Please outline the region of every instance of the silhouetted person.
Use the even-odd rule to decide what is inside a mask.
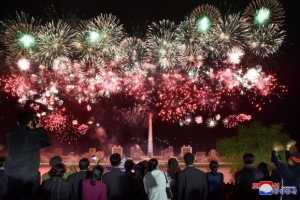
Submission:
[[[134,176],[129,179],[129,190],[128,199],[133,200],[148,200],[148,198],[144,188],[143,179],[145,170],[144,166],[141,162],[137,164],[136,164],[134,168],[135,172]]]
[[[91,178],[92,172],[88,170],[90,163],[88,159],[87,158],[83,158],[79,161],[79,165],[80,171],[70,175],[67,180],[72,186],[72,199],[75,200],[81,200],[82,198],[82,189],[81,184],[83,180]],[[102,173],[103,173],[102,171],[101,175],[102,177]],[[105,191],[106,193],[106,190]]]
[[[283,182],[283,186],[292,186],[296,187],[297,191],[297,194],[293,195],[292,194],[288,195],[286,194],[282,195],[282,199],[285,200],[299,200],[300,198],[300,192],[299,194],[300,188],[300,175],[299,177],[300,171],[300,153],[296,152],[290,154],[289,149],[292,146],[296,144],[296,143],[297,142],[293,141],[291,143],[287,145],[287,151],[288,151],[286,155],[289,155],[288,162],[288,164],[286,164],[282,163],[278,155],[277,151],[282,149],[276,146],[273,148],[272,155],[271,159],[282,178]]]
[[[5,157],[0,157],[0,200],[4,200],[6,195],[6,194],[7,178],[6,178],[4,170]]]
[[[208,188],[208,192],[206,200],[224,200],[222,185],[223,186],[224,177],[223,174],[218,172],[219,165],[217,161],[211,161],[209,165],[209,167],[211,171],[206,173],[206,177]]]
[[[136,164],[132,161],[134,160],[129,159],[127,160],[126,160],[124,164],[125,172],[127,172],[128,173],[130,178],[132,178],[134,176],[134,172],[132,172],[133,169],[135,165]]]
[[[51,168],[53,167],[57,164],[62,163],[62,158],[59,156],[55,156],[51,158],[49,162],[50,167],[51,166],[50,170],[42,175],[42,182],[48,179],[50,179],[51,175],[50,176]]]
[[[258,170],[253,167],[253,163],[255,159],[254,155],[250,153],[247,153],[243,155],[244,168],[236,173],[235,176],[235,192],[236,200],[249,200],[260,199],[263,197],[259,195],[259,191],[256,189],[252,189],[252,184],[255,183],[259,183],[259,182],[264,180],[264,176],[262,172]]]
[[[195,158],[193,154],[189,153],[184,154],[184,159],[186,167],[186,168],[179,173],[177,182],[178,196],[177,195],[178,200],[205,200],[208,192],[207,185],[206,176],[204,172],[198,169],[193,166]]]
[[[264,175],[264,180],[267,181],[271,181],[270,172],[268,168],[268,167],[267,163],[263,162],[261,162],[257,165],[257,169],[261,171]]]
[[[104,168],[100,165],[94,167],[92,172],[92,176],[90,179],[86,179],[82,181],[82,200],[106,200],[108,199],[107,194],[107,188],[105,184],[101,182],[101,178],[104,171]]]
[[[43,128],[40,122],[36,122],[33,118],[33,114],[29,113],[21,113],[18,117],[18,122],[19,126],[13,131],[8,133],[6,136],[7,137],[8,155],[5,164],[5,172],[8,178],[7,193],[9,199],[28,199],[32,200],[39,186],[40,182],[40,175],[39,171],[40,159],[40,154],[39,149],[50,146],[52,142],[50,138]],[[33,128],[35,124],[36,124],[36,128]]]
[[[72,188],[70,183],[68,183],[66,179],[62,178],[65,172],[66,172],[66,168],[64,164],[60,163],[52,167],[50,172],[51,174],[51,178],[44,181],[42,185],[42,199],[45,200],[71,200],[71,192]]]
[[[167,183],[166,178],[164,174],[161,170],[158,169],[158,160],[153,158],[149,160],[148,168],[148,172],[145,175],[143,179],[143,181],[146,194],[147,192],[148,198],[150,200],[167,200],[166,185]]]
[[[112,170],[109,172],[103,175],[102,179],[103,183],[105,183],[107,187],[107,191],[108,199],[111,200],[124,200],[129,190],[129,174],[124,172],[120,171],[121,158],[120,154],[116,153],[110,156],[110,162],[112,166]]]
[[[274,168],[271,170],[271,173],[270,177],[272,182],[277,184],[278,182],[280,185],[281,186],[283,184],[281,176],[278,171],[276,167],[272,161],[271,162],[271,166]],[[280,194],[276,195],[273,195],[273,200],[280,200],[282,195]],[[278,157],[281,161],[281,158],[278,154]]]
[[[171,189],[173,196],[172,200],[176,200],[177,198],[177,186],[176,181],[178,177],[178,173],[180,172],[180,168],[179,168],[177,159],[173,158],[171,158],[168,160],[167,167],[167,171],[165,173],[168,180],[167,186]]]

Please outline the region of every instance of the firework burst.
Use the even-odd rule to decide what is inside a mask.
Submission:
[[[4,33],[3,40],[5,45],[9,51],[10,52],[9,56],[15,59],[17,59],[21,57],[25,57],[29,58],[36,52],[38,45],[36,45],[39,26],[41,24],[41,20],[31,17],[27,14],[22,12],[20,14],[16,12],[16,19],[14,19],[8,20],[3,22],[4,26],[7,28]]]
[[[212,37],[213,38],[214,38],[211,43],[211,45],[215,50],[215,55],[218,55],[219,57],[223,57],[227,52],[230,48],[237,47],[241,49],[243,49],[247,46],[247,42],[249,39],[250,26],[246,21],[245,19],[240,16],[240,14],[232,14],[228,16],[225,16],[223,20],[222,19],[222,24],[218,24],[218,26],[215,26],[214,33]]]
[[[77,143],[79,138],[86,133],[89,128],[90,127],[84,124],[79,124],[77,119],[75,119],[73,115],[66,115],[63,113],[64,109],[61,110],[63,111],[58,111],[50,113],[43,117],[43,122],[45,125],[45,129],[50,131],[56,133],[56,134],[58,138],[61,142],[65,142],[69,144],[74,142]]]
[[[268,57],[273,54],[277,52],[282,43],[284,39],[285,35],[284,36],[285,31],[281,30],[280,30],[278,26],[273,24],[269,24],[271,25],[261,26],[255,29],[253,29],[253,31],[248,42],[248,46],[251,52],[254,54],[263,58]]]
[[[142,69],[142,64],[145,62],[146,58],[146,46],[147,48],[146,42],[145,42],[138,38],[133,37],[128,38],[126,38],[120,43],[118,50],[118,55],[120,58],[120,67],[125,73],[129,72],[133,72],[138,69]]]
[[[75,35],[75,31],[67,24],[61,21],[59,21],[55,24],[54,22],[50,23],[48,23],[44,26],[42,26],[39,32],[38,37],[38,41],[39,51],[35,53],[35,58],[38,63],[42,64],[47,67],[51,67],[53,63],[56,58],[70,56],[71,53],[73,49],[73,40]]]
[[[284,11],[282,5],[276,0],[254,0],[256,1],[252,1],[243,14],[243,15],[248,23],[257,26],[262,26],[272,24],[276,25],[280,27],[283,24],[284,20]]]
[[[111,14],[107,15],[102,15],[102,14],[96,18],[89,20],[84,21],[80,24],[76,34],[76,42],[74,42],[74,46],[75,46],[78,52],[85,56],[88,55],[94,55],[98,56],[102,54],[101,50],[102,51],[110,47],[118,45],[124,36],[123,25],[119,25],[119,21],[115,16]]]
[[[217,122],[215,119],[211,118],[209,118],[208,120],[207,118],[206,124],[208,128],[212,128],[216,127],[218,123]]]
[[[120,107],[130,107],[134,104],[143,105],[155,108],[162,120],[178,121],[180,125],[190,125],[193,118],[197,124],[205,122],[208,127],[214,127],[222,118],[215,113],[231,102],[246,98],[260,111],[265,103],[270,102],[270,95],[280,97],[280,93],[287,91],[284,86],[279,86],[276,82],[275,75],[264,72],[262,66],[256,66],[260,61],[275,54],[283,43],[284,31],[280,29],[282,24],[282,7],[274,0],[257,0],[251,4],[243,14],[229,14],[223,17],[215,7],[207,5],[199,6],[182,22],[178,26],[168,20],[164,20],[150,25],[146,33],[145,41],[136,37],[128,37],[123,31],[123,27],[114,15],[101,15],[93,19],[83,21],[77,26],[70,20],[56,18],[51,22],[39,27],[39,21],[22,13],[18,15],[16,20],[9,20],[4,23],[7,28],[3,33],[3,40],[7,50],[1,53],[1,61],[4,60],[5,66],[0,66],[11,74],[0,78],[2,89],[17,99],[22,106],[31,100],[48,108],[48,130],[57,131],[60,140],[68,142],[75,141],[87,132],[89,126],[95,122],[91,119],[85,124],[80,124],[78,119],[71,112],[67,115],[58,112],[65,106],[71,106],[72,102],[78,102],[78,106],[91,115],[107,103],[114,104],[121,104]],[[231,127],[246,120],[251,120],[247,115],[233,115],[223,119],[224,126]],[[203,119],[205,113],[213,117],[209,119]],[[60,125],[59,121],[63,121],[66,125]],[[54,120],[51,126],[51,116]],[[251,63],[255,58],[255,64]]]
[[[175,35],[176,27],[174,23],[175,22],[170,22],[169,20],[163,20],[158,23],[154,23],[150,25],[147,33],[147,41],[148,47],[147,51],[149,56],[151,56],[155,65],[164,71],[173,71],[176,65],[177,67],[178,64],[177,53],[178,49],[178,45],[176,41],[175,42],[176,34]]]

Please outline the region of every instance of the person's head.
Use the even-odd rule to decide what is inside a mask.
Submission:
[[[214,160],[209,163],[209,167],[211,171],[211,172],[215,177],[217,175],[217,171],[219,167],[219,165],[217,161]]]
[[[52,168],[53,167],[57,164],[62,162],[62,158],[59,156],[55,156],[51,158],[49,162],[49,164]]]
[[[157,169],[158,165],[158,160],[154,158],[153,158],[149,160],[148,167],[148,172],[150,172],[156,169]]]
[[[1,158],[0,156],[0,168],[3,168],[4,166],[4,162],[5,164],[6,157],[2,156]]]
[[[176,176],[178,172],[178,163],[177,159],[173,158],[170,158],[168,161],[168,173],[171,179],[176,179]]]
[[[66,168],[64,164],[63,163],[59,163],[57,164],[51,168],[50,173],[51,177],[61,177],[65,174],[66,170]]]
[[[245,165],[249,165],[253,164],[253,163],[255,159],[254,155],[250,153],[245,153],[243,156],[243,161]]]
[[[261,173],[262,171],[266,179],[267,178],[270,176],[268,167],[267,163],[263,162],[261,162],[257,165],[257,169],[261,171]]]
[[[104,168],[100,165],[98,165],[94,167],[92,172],[92,176],[90,184],[94,186],[96,185],[96,181],[99,180],[100,182],[103,172],[104,172]]]
[[[113,153],[110,157],[110,162],[113,167],[119,167],[121,162],[121,158],[120,154],[116,153],[114,155]]]
[[[141,163],[136,164],[134,168],[135,172],[135,178],[139,180],[143,180],[144,175],[145,171],[145,167],[144,167],[143,163],[139,162]]]
[[[289,165],[300,165],[300,154],[297,152],[295,152],[291,154],[289,159],[288,162]]]
[[[193,154],[189,152],[184,155],[184,159],[186,166],[193,165],[194,163],[195,158]]]
[[[135,163],[134,164],[133,160],[129,159],[125,161],[124,165],[125,171],[131,173],[131,171],[134,167]]]
[[[25,112],[24,113],[20,113],[18,116],[18,120],[17,121],[19,125],[26,125],[31,126],[31,122],[33,118],[33,114]]]
[[[80,170],[87,170],[90,164],[89,160],[86,158],[82,158],[79,162],[79,166]]]
[[[145,172],[144,170],[144,173],[146,173],[148,169],[149,161],[148,160],[144,160],[140,162],[144,165]]]

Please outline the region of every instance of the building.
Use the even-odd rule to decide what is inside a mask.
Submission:
[[[99,159],[101,160],[102,159],[105,157],[105,152],[103,151],[97,151],[94,155]]]
[[[219,156],[217,151],[213,149],[209,151],[208,156],[214,158],[218,158]]]
[[[184,144],[182,148],[181,146],[181,154],[183,157],[186,153],[190,152],[188,153],[192,153],[192,147],[189,146],[191,145],[186,146]]]
[[[55,148],[54,154],[57,156],[62,156],[62,148]]]
[[[91,156],[96,154],[96,148],[89,148],[89,155]]]
[[[174,156],[173,151],[173,147],[171,146],[169,146],[168,150],[169,148],[169,156],[172,157]]]
[[[120,145],[118,146],[114,145],[112,148],[112,154],[118,153],[118,155],[119,153],[122,159],[123,157],[123,149]]]
[[[143,152],[142,152],[140,147],[134,146],[132,147],[131,148],[131,154],[130,154],[132,159],[135,159],[140,160],[143,155]]]
[[[162,150],[161,152],[161,156],[164,160],[165,156],[165,150]]]
[[[206,152],[202,151],[204,152],[196,152],[196,156],[202,157],[200,156],[206,156]]]
[[[173,148],[174,147],[170,146],[166,149],[161,151],[161,155],[163,159],[163,160],[167,160],[172,157],[173,157]]]
[[[150,113],[149,116],[149,124],[148,139],[148,154],[147,154],[149,158],[152,158],[153,156],[153,139],[152,124],[152,113]]]

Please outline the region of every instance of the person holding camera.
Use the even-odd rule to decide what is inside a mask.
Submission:
[[[14,131],[7,133],[6,137],[7,139],[7,145],[8,149],[7,154],[7,158],[4,166],[6,175],[8,180],[7,187],[7,198],[17,200],[22,199],[29,199],[31,200],[36,198],[36,193],[40,183],[40,175],[39,171],[40,159],[40,154],[39,149],[47,147],[51,145],[52,141],[49,136],[43,128],[40,121],[35,121],[33,113],[20,113],[18,117],[18,127]]]

